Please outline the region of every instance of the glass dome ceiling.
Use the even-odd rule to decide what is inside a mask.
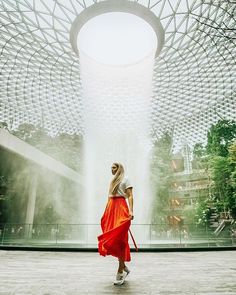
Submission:
[[[223,118],[236,120],[236,97],[235,93],[236,67],[236,31],[236,5],[234,1],[215,0],[217,1],[182,0],[174,1],[166,0],[152,1],[135,1],[151,10],[160,20],[165,32],[165,42],[161,52],[155,60],[153,83],[152,112],[152,131],[158,138],[165,130],[172,130],[176,148],[184,141],[192,145],[197,142],[205,142],[207,129],[214,123]],[[81,100],[82,90],[81,86],[79,57],[73,51],[70,42],[70,32],[71,26],[78,14],[98,1],[85,0],[81,1],[75,0],[0,0],[0,13],[1,17],[0,36],[1,74],[0,109],[0,120],[7,122],[13,129],[22,123],[41,124],[52,134],[63,132],[83,134],[84,130],[82,117],[83,107]]]

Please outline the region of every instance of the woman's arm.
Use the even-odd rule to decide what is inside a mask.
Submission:
[[[132,187],[129,188],[128,189],[127,187],[126,192],[128,196],[129,210],[129,212],[130,218],[132,219],[134,218],[133,211],[133,198]]]

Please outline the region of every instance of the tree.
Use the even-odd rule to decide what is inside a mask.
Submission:
[[[208,16],[204,16],[201,9],[199,15],[192,12],[190,13],[198,23],[204,27],[198,29],[204,34],[208,35],[213,41],[217,38],[217,42],[219,39],[223,42],[227,41],[233,43],[235,42],[236,38],[235,18],[236,0],[201,0],[201,5],[209,5],[211,10],[211,11],[215,9],[221,10],[225,10],[225,14],[228,16],[227,21],[223,21],[220,17],[213,19]]]
[[[232,166],[232,171],[230,177],[230,183],[232,187],[232,192],[233,190],[232,196],[230,199],[230,206],[229,204],[231,211],[232,209],[232,214],[236,219],[236,141],[231,145],[229,147],[229,159]]]
[[[235,144],[234,142],[236,138],[236,122],[228,120],[220,120],[214,125],[209,129],[208,135],[207,150],[210,156],[209,165],[213,182],[213,186],[212,187],[215,200],[215,205],[219,213],[224,212],[232,211],[232,215],[236,217],[236,209],[235,192],[234,181],[236,165],[235,164]]]
[[[206,150],[209,155],[221,156],[224,157],[228,156],[229,152],[228,149],[229,145],[233,142],[236,137],[236,123],[235,121],[225,120],[219,120],[214,126],[213,124],[207,134],[207,143]]]
[[[162,137],[154,142],[153,151],[153,155],[151,169],[151,177],[152,185],[154,192],[154,201],[152,217],[152,222],[154,223],[158,222],[159,223],[166,222],[166,214],[165,209],[169,208],[168,207],[169,198],[169,189],[171,180],[171,176],[173,173],[171,169],[171,155],[172,141],[172,137],[167,131]]]
[[[228,212],[232,207],[234,202],[233,201],[233,188],[231,184],[230,178],[234,168],[228,157],[215,156],[210,159],[210,166],[213,183],[213,185],[212,190],[215,202],[215,206],[216,206],[218,212]]]
[[[197,143],[194,145],[193,154],[193,168],[196,169],[206,169],[207,165],[208,155],[207,157],[206,147],[204,147],[202,143]]]
[[[29,140],[33,135],[36,131],[37,129],[33,124],[23,123],[18,126],[17,130],[15,130],[11,131],[12,134],[25,141]]]
[[[67,166],[77,171],[81,170],[80,164],[81,160],[82,136],[77,134],[72,134],[62,133],[57,135],[53,137],[48,134],[47,130],[40,126],[35,126],[32,124],[24,123],[20,124],[16,130],[11,131],[11,133],[26,142],[54,158],[63,163]]]
[[[197,224],[201,224],[204,225],[209,224],[209,219],[211,214],[211,208],[216,208],[216,212],[221,213],[230,213],[236,219],[236,141],[235,143],[236,135],[236,122],[222,119],[215,124],[211,126],[207,134],[207,143],[205,151],[207,153],[202,152],[200,143],[195,150],[199,159],[204,158],[206,161],[206,167],[211,180],[211,185],[210,187],[211,191],[210,195],[205,198],[199,198],[196,208],[196,212]]]

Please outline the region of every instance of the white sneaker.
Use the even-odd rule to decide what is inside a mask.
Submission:
[[[124,271],[127,273],[126,276],[130,273],[130,271],[127,266],[125,266]]]
[[[117,273],[116,278],[114,282],[114,285],[122,285],[124,283],[125,279],[125,278],[127,275],[128,274],[123,271],[122,273]]]

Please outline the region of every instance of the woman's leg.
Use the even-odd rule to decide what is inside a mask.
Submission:
[[[119,259],[118,257],[119,261],[119,265],[118,272],[120,272],[120,274],[123,270],[125,266],[124,260],[120,257]]]

